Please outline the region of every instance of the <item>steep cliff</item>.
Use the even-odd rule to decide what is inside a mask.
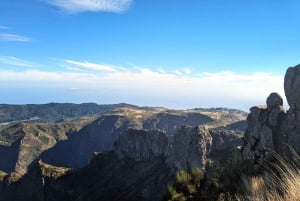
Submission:
[[[176,171],[179,170],[188,170],[198,168],[205,169],[207,164],[208,159],[213,160],[220,160],[219,153],[223,151],[223,157],[225,153],[230,154],[232,149],[240,143],[240,136],[233,131],[230,131],[222,129],[213,129],[209,130],[206,126],[197,126],[193,127],[189,126],[181,126],[173,137],[168,137],[166,133],[159,130],[129,129],[123,134],[119,136],[114,145],[114,150],[120,159],[127,158],[137,161],[147,161],[159,157],[165,158],[165,162],[169,168]]]

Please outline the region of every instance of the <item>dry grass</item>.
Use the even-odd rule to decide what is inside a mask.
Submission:
[[[265,166],[268,170],[261,176],[249,178],[245,178],[244,181],[247,195],[242,198],[237,199],[239,200],[250,201],[300,201],[300,174],[299,163],[300,159],[298,155],[293,151],[293,160],[286,160],[281,157],[276,155],[277,162],[265,164]]]

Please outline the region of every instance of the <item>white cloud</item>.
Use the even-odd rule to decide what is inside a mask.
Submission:
[[[69,67],[68,68],[68,69],[72,69],[73,68],[73,70],[76,69],[77,71],[81,69],[79,68],[91,69],[89,70],[100,71],[110,71],[112,72],[117,70],[117,67],[110,65],[101,64],[91,63],[86,61],[82,62],[70,60],[65,60],[65,62],[74,66],[76,67]]]
[[[23,42],[28,42],[32,41],[31,39],[25,36],[20,35],[16,34],[4,33],[0,33],[0,41],[8,41]]]
[[[132,2],[132,0],[43,0],[50,4],[58,7],[68,12],[72,13],[76,13],[88,11],[97,12],[97,11],[106,12],[110,12],[121,13],[127,10]]]
[[[21,59],[15,57],[7,56],[0,56],[0,63],[8,65],[23,67],[34,67],[32,66],[36,65],[31,62]]]
[[[178,75],[174,72],[161,71],[162,69],[155,71],[145,68],[128,69],[127,71],[112,69],[108,68],[106,74],[96,74],[77,72],[54,72],[26,70],[22,72],[6,71],[0,71],[0,85],[3,83],[10,83],[10,87],[17,83],[23,86],[28,86],[36,88],[40,87],[40,93],[44,93],[45,89],[50,88],[57,90],[61,90],[65,89],[68,92],[62,92],[62,97],[70,93],[76,98],[85,97],[87,101],[101,100],[101,102],[106,101],[106,103],[125,102],[141,105],[151,105],[178,108],[209,107],[216,107],[223,106],[227,107],[247,109],[254,105],[264,104],[266,98],[270,93],[275,91],[283,95],[283,76],[266,73],[239,74],[233,72],[205,73]],[[90,67],[89,62],[84,62],[83,65]],[[31,87],[30,92],[35,91]],[[81,89],[79,90],[69,90],[71,89]],[[77,100],[71,99],[75,102]]]

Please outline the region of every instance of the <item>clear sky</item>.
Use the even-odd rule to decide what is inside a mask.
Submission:
[[[286,68],[300,63],[300,0],[127,0],[0,0],[0,103],[19,103],[75,102],[118,103],[123,102],[140,105],[159,106],[172,108],[223,107],[239,108],[246,110],[254,105],[263,104],[270,92],[277,91],[283,96],[283,78]]]

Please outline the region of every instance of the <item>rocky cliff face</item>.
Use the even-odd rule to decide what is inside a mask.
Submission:
[[[165,158],[165,162],[171,169],[180,170],[185,170],[197,168],[205,169],[206,164],[208,157],[215,155],[219,151],[227,152],[227,149],[237,146],[240,141],[240,137],[234,133],[236,132],[222,129],[213,129],[209,130],[206,126],[181,126],[173,137],[168,137],[166,133],[159,130],[143,130],[129,129],[123,134],[119,136],[114,145],[114,150],[120,159],[129,158],[138,161],[144,161],[153,160],[154,158],[163,157]]]
[[[171,143],[170,148],[168,152],[168,164],[178,169],[186,169],[184,170],[198,168],[204,169],[205,168],[207,156],[211,152],[212,138],[208,129],[204,126],[198,126],[194,127],[182,126],[175,135],[174,138],[173,143]]]
[[[119,136],[114,145],[116,154],[121,158],[128,157],[136,160],[137,161],[144,161],[151,160],[156,157],[163,157],[168,149],[168,138],[166,133],[159,130],[139,130],[129,129],[123,134]]]
[[[242,159],[249,159],[255,163],[265,159],[269,160],[272,159],[272,152],[275,151],[284,156],[290,155],[289,146],[293,148],[296,152],[300,153],[300,149],[299,145],[300,141],[300,71],[300,65],[294,67],[290,67],[286,72],[284,83],[284,87],[286,98],[290,107],[286,113],[283,107],[283,100],[279,94],[275,93],[271,93],[266,102],[266,106],[257,106],[250,109],[251,113],[249,114],[247,119],[248,127],[244,136],[244,144],[240,147]]]

